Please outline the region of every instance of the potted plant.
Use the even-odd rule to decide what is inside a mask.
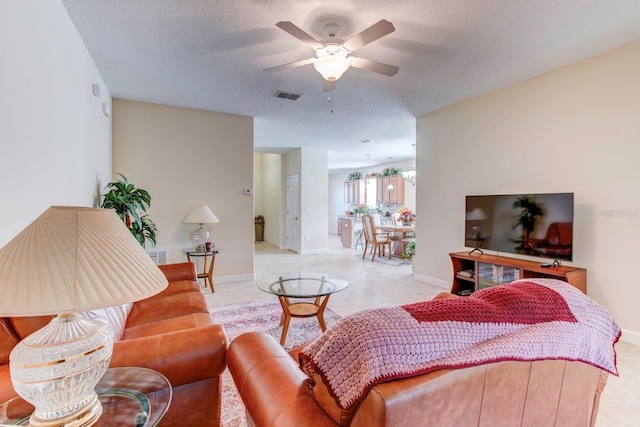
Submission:
[[[415,240],[411,240],[406,244],[405,249],[403,254],[403,257],[411,260],[411,266],[412,272],[415,272],[414,256],[415,254]]]
[[[393,167],[388,167],[384,169],[383,170],[381,174],[383,176],[395,176],[399,175],[400,171],[400,169]]]
[[[410,241],[406,244],[404,254],[403,252],[403,257],[407,258],[412,259],[415,254],[415,240],[411,240],[413,241]]]
[[[149,194],[146,190],[137,188],[128,181],[127,177],[121,174],[118,174],[122,179],[108,183],[105,188],[109,190],[104,196],[100,207],[106,209],[114,209],[119,216],[144,249],[146,240],[151,240],[153,247],[157,242],[157,227],[146,212],[150,208],[151,198]]]
[[[356,181],[362,179],[362,173],[358,171],[353,171],[355,172],[351,172],[348,176],[348,181]]]
[[[521,226],[522,228],[522,239],[515,241],[520,244],[520,248],[524,248],[527,241],[534,231],[536,218],[544,216],[544,211],[541,204],[536,201],[535,197],[528,195],[522,195],[515,200],[512,205],[512,209],[520,209],[520,213],[514,216],[512,227],[512,231]]]

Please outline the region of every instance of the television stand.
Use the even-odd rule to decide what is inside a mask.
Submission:
[[[473,292],[484,288],[508,283],[514,280],[529,278],[550,278],[562,280],[570,284],[586,294],[586,269],[560,265],[559,262],[554,266],[543,267],[539,262],[520,259],[516,258],[465,251],[466,252],[453,252],[449,254],[452,262],[453,270],[453,281],[450,293],[461,295],[468,295]]]

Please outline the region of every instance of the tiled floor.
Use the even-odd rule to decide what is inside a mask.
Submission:
[[[376,307],[397,305],[429,299],[445,289],[416,280],[412,276],[411,266],[393,266],[371,261],[369,255],[364,262],[360,256],[363,252],[341,247],[337,236],[330,236],[329,253],[300,256],[290,251],[279,250],[271,245],[260,242],[256,244],[256,275],[258,280],[285,271],[308,271],[323,272],[347,278],[350,283],[347,289],[330,297],[329,307],[342,316],[359,310]],[[608,383],[603,393],[597,423],[598,427],[640,426],[640,347],[621,342],[616,346],[620,377],[609,376]],[[272,299],[276,297],[259,290],[253,281],[232,283],[216,284],[216,294],[206,293],[208,304],[212,306],[251,301]]]

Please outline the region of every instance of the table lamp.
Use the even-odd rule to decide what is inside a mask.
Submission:
[[[199,228],[194,231],[192,236],[196,251],[206,251],[205,243],[209,241],[210,234],[204,227],[204,223],[217,223],[220,221],[207,205],[201,205],[193,208],[191,210],[184,220],[185,223],[194,223],[199,224]]]
[[[466,220],[475,221],[471,228],[471,234],[470,238],[473,240],[480,240],[482,235],[480,221],[488,219],[485,213],[481,208],[476,208],[469,212],[466,216]]]
[[[35,407],[29,426],[89,426],[95,423],[103,410],[94,388],[110,364],[115,334],[111,326],[85,317],[78,312],[130,303],[157,294],[168,285],[167,280],[113,210],[73,207],[51,207],[0,250],[0,316],[7,317],[57,315],[48,325],[25,338],[15,346],[10,355],[10,374],[15,391]]]

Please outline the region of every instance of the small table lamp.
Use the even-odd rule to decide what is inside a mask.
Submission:
[[[36,407],[29,425],[40,426],[80,425],[87,426],[94,424],[103,410],[94,388],[108,367],[113,349],[114,331],[110,325],[92,320],[78,313],[82,311],[125,304],[157,294],[167,286],[167,280],[113,210],[73,207],[51,207],[0,250],[0,317],[33,316],[59,314],[48,325],[25,338],[15,346],[10,356],[10,373],[14,388],[19,395]]]
[[[476,221],[471,228],[471,234],[470,238],[477,241],[481,239],[482,235],[481,227],[480,222],[487,219],[485,212],[480,208],[475,208],[470,212],[466,214],[466,220],[471,221]]]
[[[217,223],[220,221],[216,216],[206,205],[193,207],[184,220],[185,223],[195,223],[199,224],[199,228],[194,231],[193,238],[196,250],[201,251],[206,251],[205,243],[209,241],[210,234],[204,227],[204,223]]]

